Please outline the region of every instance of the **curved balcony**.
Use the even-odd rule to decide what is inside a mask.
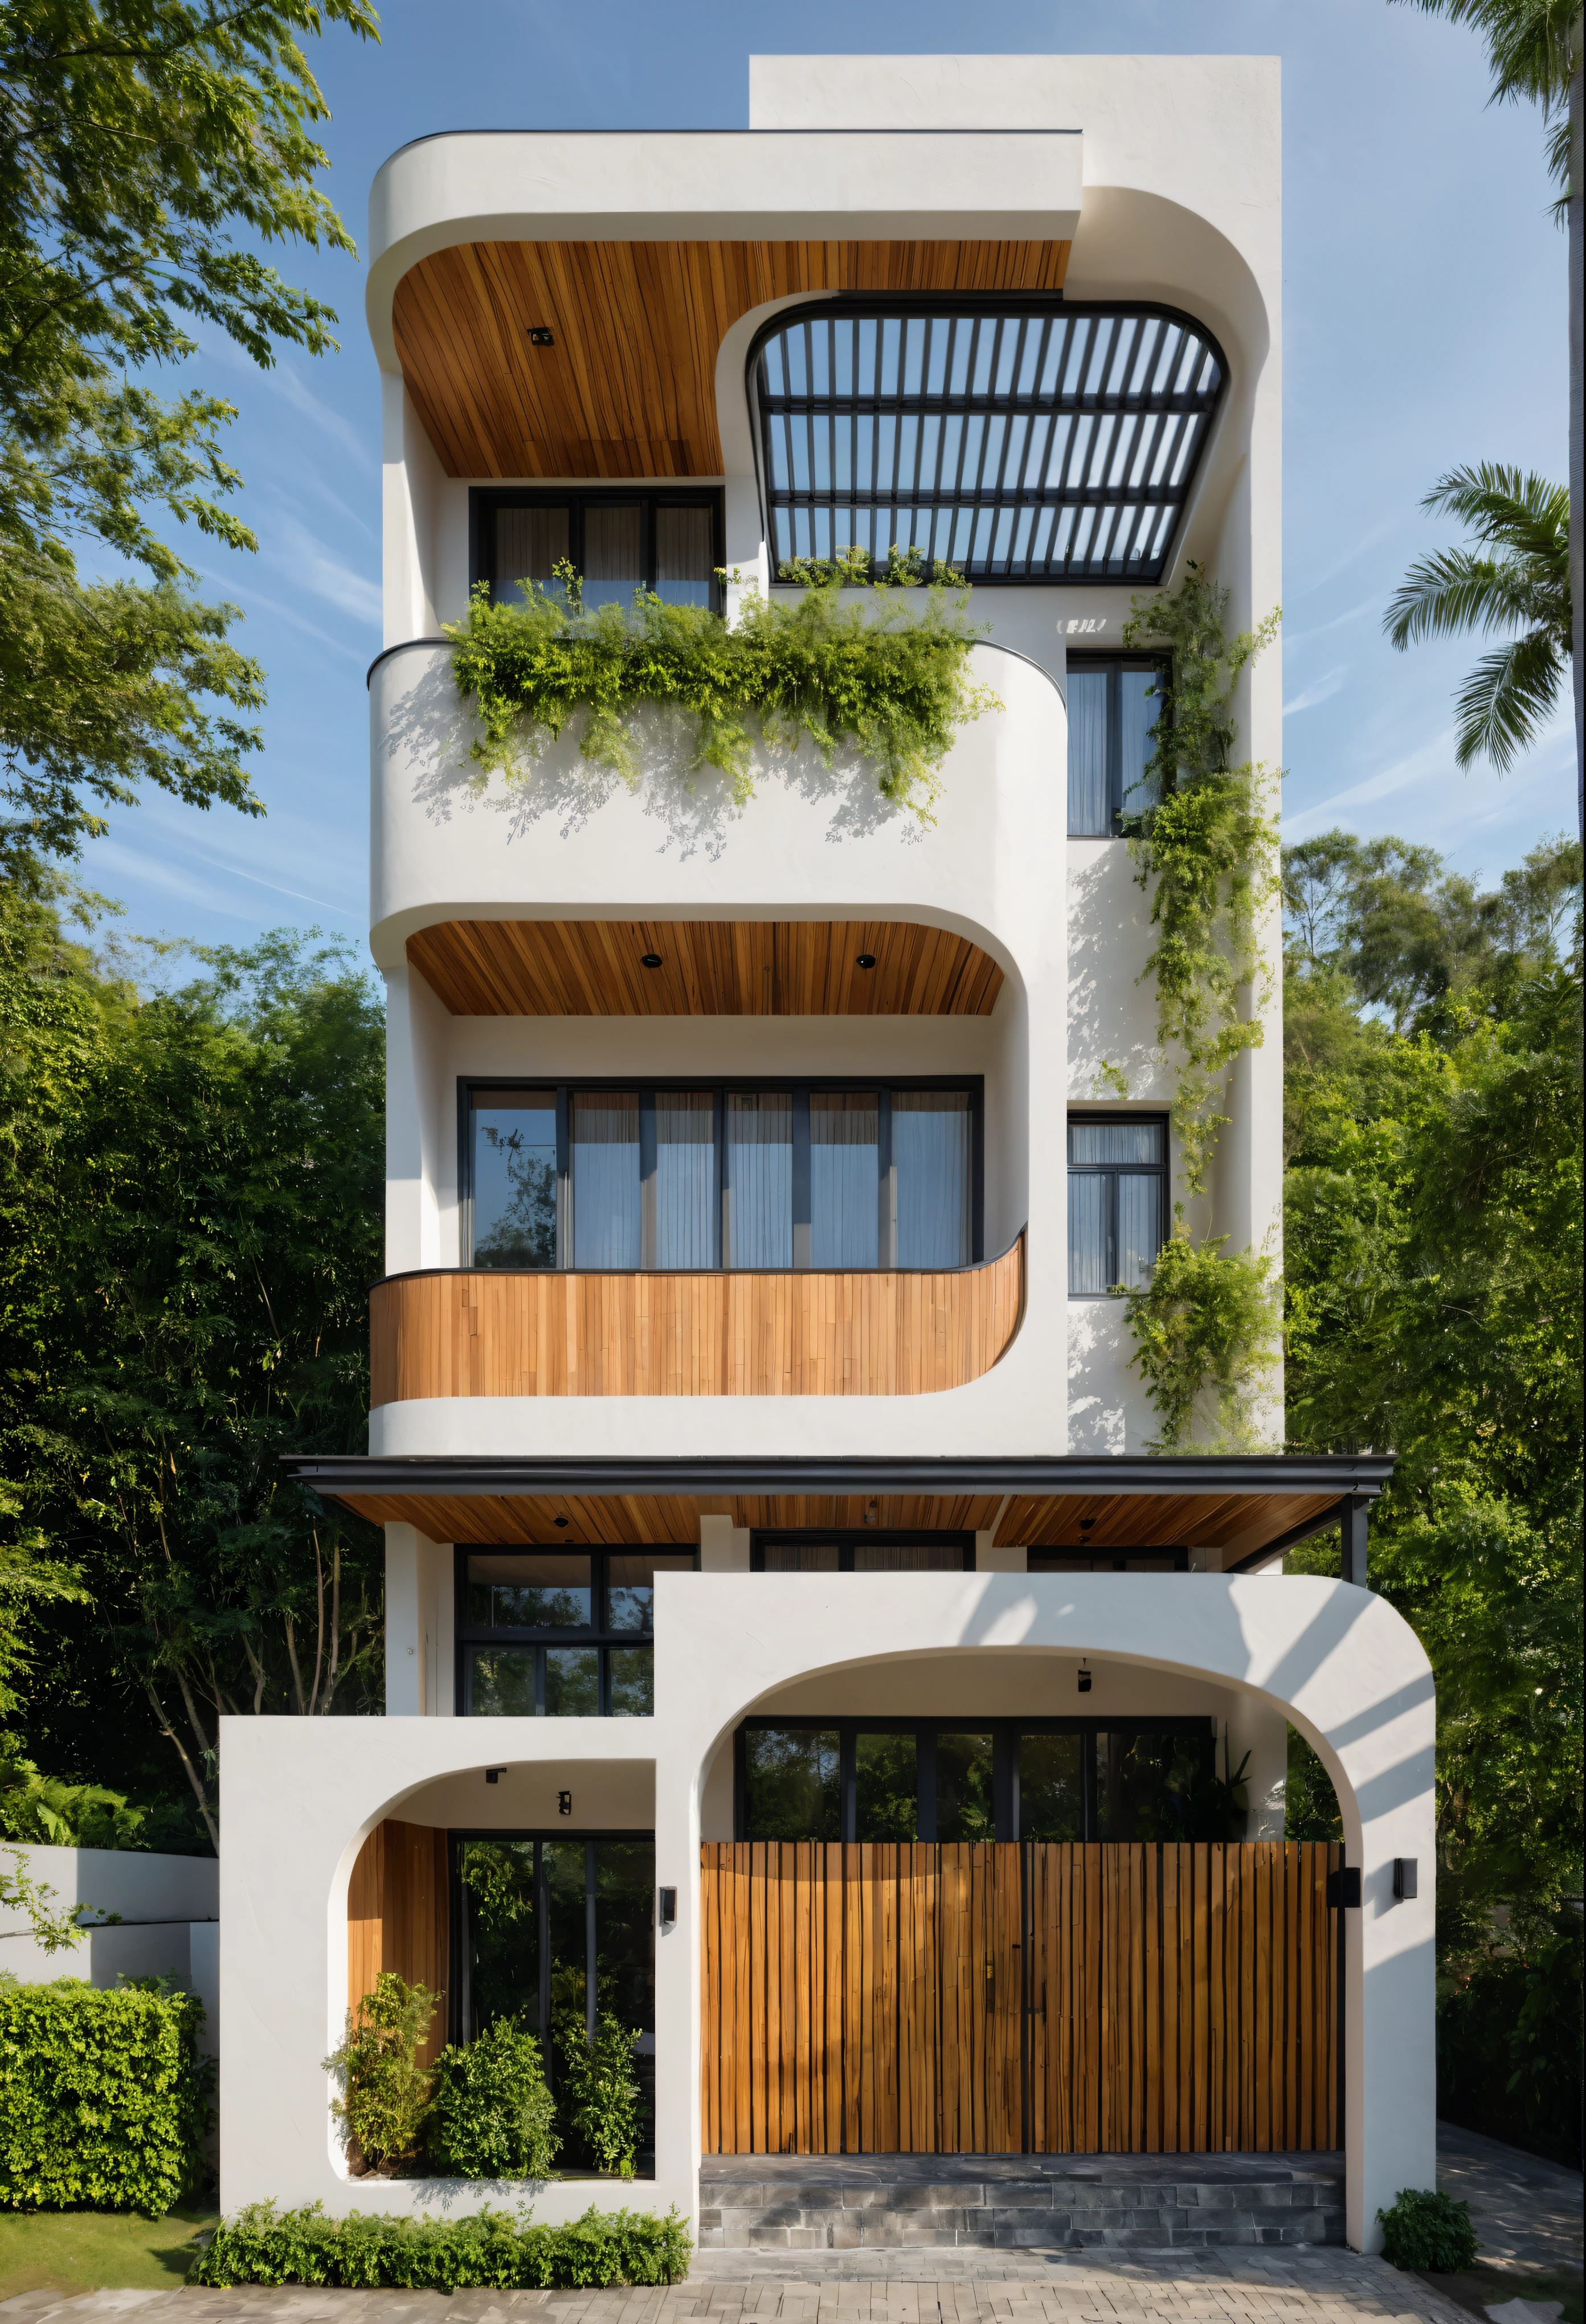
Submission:
[[[989,1372],[1009,1348],[1022,1323],[1027,1286],[1024,1233],[1001,1256],[973,1267],[947,1270],[622,1272],[427,1270],[384,1278],[371,1296],[372,1404],[449,1397],[913,1396],[961,1387]]]

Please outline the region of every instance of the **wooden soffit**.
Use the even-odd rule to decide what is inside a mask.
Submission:
[[[798,293],[1054,292],[1063,287],[1071,245],[1068,241],[467,241],[422,257],[400,278],[391,325],[407,389],[446,472],[456,478],[716,478],[724,469],[715,404],[716,355],[729,327],[753,309]],[[549,328],[553,346],[530,346],[530,328]]]
[[[997,1546],[1054,1547],[1098,1556],[1201,1546],[1246,1554],[1337,1507],[1336,1495],[1067,1495],[1013,1499],[998,1520],[1003,1495],[522,1495],[339,1490],[328,1495],[373,1523],[411,1523],[432,1539],[475,1545],[696,1544],[701,1516],[731,1516],[737,1526],[768,1529],[858,1528],[871,1508],[879,1527],[925,1532],[994,1529]]]
[[[991,1016],[1001,989],[1004,972],[968,938],[915,923],[725,921],[514,920],[446,921],[409,937],[407,957],[454,1016]],[[659,956],[659,968],[643,966],[646,954]]]

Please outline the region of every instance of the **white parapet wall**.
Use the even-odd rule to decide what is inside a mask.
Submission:
[[[52,1914],[78,1905],[87,1908],[90,1926],[79,1945],[50,1953],[34,1939],[26,1914],[0,1909],[0,1968],[25,1984],[47,1983],[63,1977],[82,1978],[98,1989],[114,1989],[124,1976],[173,1976],[205,2004],[211,2044],[218,2024],[218,1861],[215,1858],[131,1850],[87,1849],[29,1843],[0,1843],[0,1870],[20,1868],[33,1883],[54,1893],[46,1900]],[[118,1915],[117,1925],[92,1926],[92,1915]]]

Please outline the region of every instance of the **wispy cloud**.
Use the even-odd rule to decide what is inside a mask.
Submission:
[[[1283,714],[1286,717],[1304,711],[1328,699],[1341,689],[1348,675],[1348,665],[1338,665],[1283,706]]]
[[[1379,608],[1381,600],[1376,594],[1364,599],[1331,620],[1297,633],[1284,632],[1284,650],[1286,655],[1321,637],[1325,636],[1360,619],[1365,614]]]
[[[1362,807],[1434,778],[1446,779],[1453,762],[1453,729],[1449,728],[1369,778],[1285,818],[1285,838],[1294,838],[1301,826],[1336,818],[1342,810]]]
[[[1351,567],[1371,548],[1398,528],[1404,519],[1395,517],[1383,521],[1366,533],[1343,554],[1321,572],[1307,577],[1304,586],[1293,593],[1293,602],[1303,602]]]
[[[203,357],[263,387],[349,454],[364,470],[372,470],[375,464],[368,442],[350,420],[314,392],[289,359],[282,359],[268,369],[262,369],[224,333],[213,330],[199,335]]]
[[[272,547],[272,563],[285,562],[303,586],[362,622],[377,627],[383,619],[383,595],[378,582],[340,562],[309,530],[294,517],[285,516],[279,522]]]
[[[248,583],[238,590],[235,575],[220,575],[207,567],[198,567],[201,578],[211,580],[225,589],[232,602],[242,602],[244,611],[264,613],[309,637],[330,653],[362,669],[368,658],[365,652],[347,645],[328,633],[323,622],[314,622],[304,613]]]

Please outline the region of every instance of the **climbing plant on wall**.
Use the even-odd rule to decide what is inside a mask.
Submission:
[[[1154,727],[1142,807],[1125,818],[1142,887],[1148,892],[1155,942],[1142,975],[1156,979],[1157,1047],[1177,1069],[1171,1112],[1181,1171],[1172,1234],[1145,1285],[1126,1293],[1137,1363],[1159,1417],[1162,1449],[1186,1446],[1203,1391],[1215,1394],[1219,1443],[1249,1442],[1250,1397],[1275,1360],[1277,1307],[1270,1259],[1259,1252],[1227,1253],[1224,1237],[1194,1241],[1185,1216],[1185,1198],[1204,1194],[1218,1135],[1228,1119],[1220,1108],[1228,1071],[1241,1052],[1261,1047],[1271,972],[1259,949],[1259,919],[1279,892],[1278,835],[1265,768],[1238,758],[1239,733],[1232,699],[1241,674],[1277,632],[1279,612],[1231,639],[1227,631],[1228,592],[1192,562],[1177,591],[1147,601],[1136,599],[1121,636],[1125,649],[1166,646],[1172,660],[1168,698]]]

